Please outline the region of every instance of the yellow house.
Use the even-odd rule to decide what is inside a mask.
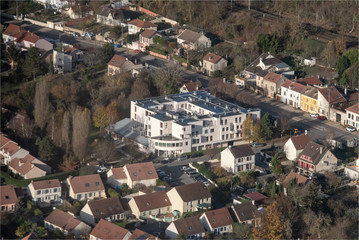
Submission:
[[[306,86],[306,88],[302,91],[301,96],[301,110],[311,113],[318,113],[318,89],[315,88],[310,86]]]

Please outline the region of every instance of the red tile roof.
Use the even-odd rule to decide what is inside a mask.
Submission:
[[[20,36],[26,32],[26,30],[19,26],[14,24],[9,24],[9,25],[3,33],[3,34],[11,36],[17,38],[15,37]]]
[[[57,188],[61,187],[61,184],[59,180],[57,179],[53,179],[51,180],[46,180],[33,182],[29,183],[32,184],[35,190],[41,189],[52,188]]]
[[[256,201],[259,201],[267,198],[266,196],[258,192],[255,192],[246,194],[243,195],[249,199]]]
[[[8,165],[9,167],[18,172],[23,176],[27,173],[33,168],[36,167],[36,162],[34,165],[33,161],[36,160],[42,163],[42,162],[34,157],[30,154],[27,154],[24,158],[18,159],[20,158],[14,158]],[[42,171],[46,172],[43,170],[42,170]]]
[[[117,54],[115,54],[112,59],[108,62],[108,65],[114,66],[119,68],[123,64],[127,61],[127,58]]]
[[[9,153],[10,157],[11,156],[16,153],[16,152],[20,150],[20,148],[17,143],[15,143],[11,141],[9,142],[2,147],[2,149],[3,149],[5,153]]]
[[[357,91],[355,92],[350,94],[349,97],[349,101],[351,102],[355,101],[353,102],[359,102],[359,91]]]
[[[202,89],[202,85],[200,81],[192,82],[192,81],[188,83],[186,83],[184,84],[188,91],[191,92],[196,91]]]
[[[29,234],[20,240],[36,240],[41,239],[37,237],[35,233],[34,234],[33,232]]]
[[[284,188],[288,188],[289,181],[293,179],[297,179],[297,184],[299,185],[304,184],[310,179],[306,177],[296,173],[292,170],[291,171],[286,177],[283,182],[283,186]]]
[[[176,190],[184,202],[186,202],[203,199],[212,197],[210,192],[201,181],[196,183],[188,184],[175,187]]]
[[[206,232],[205,231],[205,230],[198,217],[199,216],[195,216],[193,217],[189,217],[177,220],[173,222],[176,228],[178,233],[182,234],[186,237],[202,233]]]
[[[91,175],[79,176],[73,177],[69,177],[69,182],[75,194],[80,193],[87,192],[100,191],[105,190],[103,183],[99,174],[95,174]]]
[[[119,198],[118,197],[115,197],[111,198],[97,200],[93,200],[87,203],[95,219],[107,218],[113,215],[120,214],[125,212],[123,208]]]
[[[32,43],[36,43],[40,38],[40,37],[33,33],[28,32],[25,34],[24,35],[21,40],[24,41],[30,42]]]
[[[287,88],[289,88],[290,84],[291,86],[292,81],[288,80],[286,80],[282,85],[282,87]]]
[[[302,78],[297,80],[297,82],[304,84],[313,85],[320,85],[324,83],[322,81],[317,78],[319,77],[312,76],[310,77]]]
[[[141,33],[141,36],[145,38],[150,38],[156,34],[156,31],[149,29],[150,30],[146,30]]]
[[[271,72],[270,72],[262,79],[264,80],[276,83],[282,78],[282,76],[278,74]]]
[[[71,215],[70,214],[58,209],[55,209],[50,215],[46,217],[44,221],[51,223],[51,224],[59,227],[69,232],[70,232],[76,228],[81,222],[80,220],[76,219]]]
[[[101,219],[98,224],[94,227],[90,234],[91,235],[99,239],[101,239],[122,240],[129,233],[130,233],[128,230],[121,227],[117,225],[102,219]]]
[[[120,168],[113,168],[109,171],[112,171],[114,179],[126,179],[127,177],[124,171],[124,168],[122,167],[118,167]]]
[[[346,100],[341,94],[336,87],[332,86],[328,88],[323,88],[318,90],[329,103],[330,101],[330,104],[334,104],[347,102],[346,101]]]
[[[142,162],[144,163],[130,164],[124,166],[124,167],[128,172],[129,176],[132,181],[137,181],[153,179],[158,179],[158,176],[156,171],[152,162]]]
[[[356,104],[347,108],[346,111],[352,112],[358,114],[359,114],[359,103]]]
[[[0,204],[3,205],[11,204],[15,204],[19,201],[18,200],[14,187],[11,185],[4,185],[0,186]]]
[[[140,28],[146,28],[155,27],[157,26],[153,23],[148,21],[143,21],[139,19],[135,19],[127,23],[130,24],[134,25]]]
[[[224,208],[208,211],[203,214],[207,217],[208,222],[211,226],[212,229],[229,225],[232,225],[234,222],[228,209],[229,208],[224,207]]]
[[[309,136],[309,135],[302,134],[302,135],[291,137],[291,141],[292,141],[296,149],[297,150],[301,150],[305,148],[305,147],[311,140]]]
[[[156,192],[148,194],[132,197],[137,206],[140,212],[167,207],[172,205],[165,191],[158,191],[160,192]]]
[[[208,52],[210,53],[208,53],[204,56],[203,60],[206,61],[216,64],[218,62],[223,58],[221,56]]]
[[[10,141],[12,141],[10,139],[6,137],[2,134],[0,134],[0,147],[4,146],[4,145]]]
[[[132,234],[130,238],[132,240],[153,240],[157,239],[156,237],[137,228],[136,228],[134,232]]]

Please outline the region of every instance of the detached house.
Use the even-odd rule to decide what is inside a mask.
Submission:
[[[98,224],[94,227],[90,234],[90,240],[126,240],[130,239],[131,235],[130,231],[119,226],[115,224],[109,222],[105,220],[101,219]]]
[[[229,172],[236,174],[243,171],[253,170],[255,167],[255,154],[249,144],[241,144],[243,145],[236,146],[234,147],[230,146],[221,152],[221,167],[225,169]]]
[[[13,186],[11,185],[4,185],[0,186],[0,196],[1,202],[0,200],[1,208],[1,212],[11,212],[15,211],[16,207],[16,205],[18,202],[18,198],[15,190]]]
[[[188,212],[195,212],[201,209],[207,209],[211,207],[211,194],[209,190],[205,186],[201,181],[196,183],[188,184],[175,187],[170,190],[167,194],[172,204],[172,209],[178,211],[182,214]]]
[[[111,198],[88,201],[85,206],[81,209],[80,214],[80,218],[85,222],[91,225],[95,225],[100,219],[104,219],[111,222],[113,221],[117,221],[122,220],[125,218],[125,211],[119,198],[118,197],[115,197]]]
[[[281,85],[285,82],[286,78],[276,73],[270,72],[263,78],[263,83],[264,95],[269,97],[272,98],[277,98],[275,97],[281,94]]]
[[[76,235],[74,236],[86,235],[91,231],[91,227],[86,224],[75,218],[70,214],[58,209],[55,209],[51,214],[44,219],[44,224],[45,228],[50,230],[53,231],[57,229],[58,229],[66,235],[71,234]]]
[[[13,159],[18,158],[23,158],[29,154],[29,153],[27,150],[23,149],[16,143],[7,138],[1,134],[1,140],[4,144],[2,145],[0,149],[0,153],[2,161],[5,165],[8,165]]]
[[[200,90],[202,90],[202,84],[201,82],[197,80],[196,82],[190,81],[192,82],[185,83],[180,89],[180,93],[192,92]]]
[[[309,142],[304,149],[300,155],[297,167],[300,173],[307,175],[312,175],[316,173],[321,173],[327,171],[333,171],[337,166],[338,160],[332,152],[327,148],[322,145],[313,142]]]
[[[124,22],[124,15],[122,10],[120,9],[114,9],[110,6],[104,5],[105,6],[101,6],[97,12],[96,17],[96,22],[99,23],[106,25],[113,26],[120,26],[125,27],[126,25]]]
[[[88,5],[83,5],[77,4],[79,5],[68,6],[63,8],[62,10],[62,14],[71,18],[72,19],[77,19],[86,17],[92,15],[94,15],[94,11],[92,7]]]
[[[346,109],[346,124],[354,127],[358,129],[359,127],[359,103],[356,104]]]
[[[204,238],[205,234],[205,230],[200,221],[197,215],[193,217],[190,217],[177,220],[173,222],[166,228],[165,233],[167,238],[170,239],[178,239],[179,237],[183,237],[186,239],[200,239]]]
[[[73,177],[71,176],[67,178],[66,183],[68,187],[69,191],[69,196],[74,199],[81,200],[89,200],[94,199],[107,198],[105,192],[105,188],[102,182],[101,178],[99,174],[94,174],[92,175],[79,176]]]
[[[295,160],[299,157],[299,155],[303,150],[305,147],[311,140],[309,136],[310,135],[302,134],[304,135],[295,136],[291,137],[285,144],[283,149],[287,159],[290,160],[294,161]]]
[[[347,177],[352,180],[359,180],[359,158],[355,160],[354,164],[351,164],[353,163],[347,165],[344,170],[344,176]]]
[[[77,64],[81,61],[82,61],[83,52],[80,50],[76,48],[72,47],[68,47],[62,52],[60,52],[56,50],[53,50],[53,61],[54,71],[57,73],[72,72],[76,65]]]
[[[286,196],[288,193],[288,187],[291,181],[295,181],[297,185],[302,186],[306,184],[308,182],[309,178],[306,177],[297,173],[295,173],[292,169],[291,172],[287,175],[283,181],[283,185],[284,193]]]
[[[212,53],[208,53],[204,56],[203,61],[203,72],[209,75],[209,76],[213,76],[215,71],[223,71],[226,66],[227,68],[227,60],[220,56]]]
[[[253,225],[253,227],[261,226],[260,225],[260,214],[258,211],[256,206],[251,203],[246,203],[242,204],[237,204],[232,206],[233,211],[238,222],[238,223],[242,224],[246,224]]]
[[[145,50],[147,46],[149,46],[153,44],[153,39],[155,35],[156,37],[156,31],[154,30],[149,29],[142,32],[139,37],[139,41],[140,47],[143,51]]]
[[[30,154],[27,154],[25,157],[21,158],[14,158],[8,165],[8,169],[15,174],[19,174],[21,176],[25,179],[29,179],[41,177],[45,176],[47,174],[51,173],[51,167],[34,157]]]
[[[51,179],[53,180],[49,180],[37,181],[35,182],[33,181],[28,185],[28,189],[33,201],[40,204],[43,203],[49,203],[52,201],[57,202],[61,200],[61,184],[59,180],[57,179]]]
[[[282,84],[281,89],[281,101],[286,104],[290,105],[296,109],[300,109],[301,107],[301,92],[307,87],[303,85],[296,82],[293,82],[289,80],[287,80]]]
[[[183,30],[177,38],[177,43],[186,49],[195,50],[212,47],[211,46],[211,40],[204,35],[203,33],[199,33],[186,29],[187,30]]]
[[[136,57],[132,60],[117,54],[115,54],[112,59],[108,62],[108,75],[113,75],[128,71],[130,71],[133,75],[138,72],[145,67],[144,66]]]
[[[141,31],[142,30],[152,30],[157,31],[157,25],[151,22],[147,21],[143,21],[139,19],[135,19],[129,22],[128,23],[128,33],[131,35],[135,34]]]
[[[231,233],[232,231],[232,225],[234,222],[228,209],[228,208],[225,207],[223,208],[209,211],[205,212],[201,215],[200,220],[205,229],[210,232],[216,235],[220,235],[226,233]]]
[[[132,234],[130,238],[132,240],[158,240],[158,237],[156,237],[137,228],[136,228],[134,232]]]

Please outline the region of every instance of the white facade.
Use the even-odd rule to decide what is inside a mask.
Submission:
[[[351,179],[352,180],[359,180],[359,157],[357,160],[356,158],[355,165],[351,166],[347,166],[344,170],[344,172],[345,176]]]
[[[67,72],[72,72],[73,60],[71,55],[56,51],[57,50],[53,50],[53,64],[55,71],[56,72],[60,73]]]
[[[303,150],[304,149],[298,150],[296,149],[291,139],[289,139],[285,144],[283,150],[286,155],[286,157],[288,160],[292,160],[292,161],[296,160],[299,156],[299,155]]]
[[[281,101],[286,104],[290,105],[295,108],[300,109],[301,105],[301,93],[293,90],[290,85],[289,88],[288,88],[281,86]]]
[[[149,147],[151,151],[163,156],[179,155],[186,152],[196,151],[226,145],[241,140],[241,126],[248,114],[252,115],[253,119],[260,119],[260,109],[245,109],[233,104],[214,97],[205,91],[198,91],[196,92],[184,93],[132,101],[131,102],[131,119],[140,123],[143,128],[143,135],[149,138]]]
[[[226,60],[223,58],[222,58],[216,63],[214,63],[210,61],[203,60],[203,68],[204,72],[208,74],[209,76],[213,76],[215,71],[223,71],[227,66],[227,60]]]
[[[346,113],[346,117],[347,121],[346,120],[347,125],[353,126],[354,127],[358,129],[359,129],[359,114],[355,112],[351,111],[348,111],[347,109]]]
[[[238,157],[235,157],[231,151],[231,146],[229,146],[229,147],[222,151],[221,154],[221,167],[225,169],[229,172],[231,172],[235,174],[244,171],[253,170],[255,167],[255,155],[250,155]]]
[[[61,187],[55,187],[40,189],[34,189],[33,185],[31,182],[28,187],[28,189],[31,195],[33,201],[39,203],[49,203],[52,201],[56,201],[54,202],[60,201],[61,197]]]

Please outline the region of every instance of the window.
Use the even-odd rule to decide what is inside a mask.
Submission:
[[[160,128],[163,128],[163,123],[161,121],[160,126]]]
[[[54,188],[53,191],[54,193],[57,192],[57,188]]]
[[[85,183],[85,187],[89,187],[89,183]]]
[[[89,193],[89,197],[92,197],[92,193]]]
[[[38,189],[37,194],[41,194],[41,190],[39,190]]]
[[[95,186],[99,186],[99,182],[95,182]]]
[[[210,132],[213,133],[214,131],[214,129],[210,129]]]

